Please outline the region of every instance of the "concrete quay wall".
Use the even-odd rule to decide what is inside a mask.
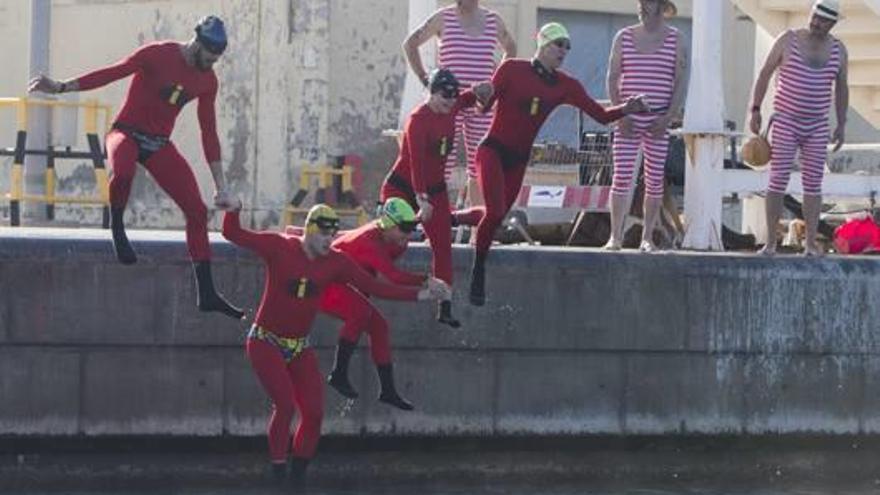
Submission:
[[[501,247],[490,257],[487,306],[469,307],[465,297],[472,251],[456,247],[457,311],[465,326],[455,331],[434,323],[432,305],[379,302],[392,326],[396,372],[401,393],[417,404],[416,412],[402,413],[375,402],[376,381],[366,348],[356,352],[351,377],[362,398],[349,403],[327,388],[325,434],[486,435],[807,433],[847,434],[880,432],[880,354],[880,264],[875,258],[802,258],[682,253],[646,255],[575,249]],[[106,230],[1,229],[0,250],[0,435],[263,435],[269,404],[243,356],[245,323],[196,311],[192,276],[181,233],[131,232],[140,260],[134,267],[116,264]],[[255,309],[263,284],[263,266],[255,256],[212,236],[216,283],[233,302]],[[324,372],[330,369],[339,324],[322,316],[313,332]],[[428,269],[429,249],[416,244],[402,262],[411,269]]]

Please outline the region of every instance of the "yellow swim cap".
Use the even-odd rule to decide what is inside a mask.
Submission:
[[[325,204],[315,204],[309,211],[306,217],[305,228],[307,232],[313,233],[319,230],[328,229],[338,230],[339,226],[339,219],[338,215],[333,208]]]

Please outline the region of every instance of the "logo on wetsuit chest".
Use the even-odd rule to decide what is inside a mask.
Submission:
[[[451,140],[448,136],[443,136],[438,143],[438,147],[439,155],[443,157],[447,156],[450,152],[450,147]]]
[[[304,299],[316,297],[318,293],[318,286],[312,281],[304,277],[297,279],[293,279],[288,282],[288,291],[291,296],[297,299]]]
[[[523,102],[523,105],[525,108],[526,113],[528,113],[530,117],[534,117],[538,116],[541,112],[541,108],[543,107],[543,103],[540,97],[535,96]]]
[[[539,114],[541,107],[541,99],[538,97],[532,97],[529,107],[529,114],[532,116],[536,116]]]
[[[564,98],[553,95],[544,95],[544,97],[539,96],[535,96],[523,102],[523,106],[526,106],[525,110],[529,115],[531,117],[538,117],[545,116],[551,112],[552,110],[565,102]]]
[[[181,84],[172,84],[160,90],[160,95],[163,100],[169,104],[181,108],[193,98],[186,92]]]

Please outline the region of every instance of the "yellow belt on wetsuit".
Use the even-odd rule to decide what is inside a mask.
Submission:
[[[254,324],[248,333],[247,337],[253,339],[263,341],[272,345],[279,349],[287,362],[299,356],[305,349],[309,347],[309,337],[289,338],[279,336],[269,330],[258,325]]]

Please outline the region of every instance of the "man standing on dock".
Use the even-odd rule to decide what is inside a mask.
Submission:
[[[772,118],[770,176],[766,202],[767,241],[761,253],[767,255],[775,255],[777,239],[776,228],[783,209],[783,200],[798,151],[800,155],[803,191],[803,212],[806,225],[805,256],[817,256],[822,254],[816,240],[822,201],[821,188],[830,139],[835,143],[834,151],[839,150],[845,141],[845,127],[849,103],[848,80],[848,53],[842,42],[829,34],[839,19],[839,0],[815,0],[809,24],[806,28],[785,30],[776,40],[754,85],[749,129],[756,135],[761,133],[762,123],[761,107],[772,76],[778,70],[774,110]],[[832,137],[828,118],[832,102],[832,92],[836,113],[837,126]]]

